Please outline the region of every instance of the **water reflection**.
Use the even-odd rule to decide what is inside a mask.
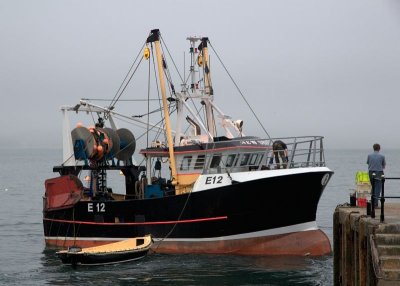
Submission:
[[[45,249],[40,260],[41,268],[32,284],[71,285],[85,284],[90,285],[106,284],[121,285],[209,285],[331,285],[333,281],[327,281],[326,267],[332,263],[330,256],[321,258],[276,256],[272,257],[257,257],[222,255],[176,255],[152,254],[139,261],[103,266],[78,266],[76,270],[66,265],[62,265],[56,256],[54,249]]]

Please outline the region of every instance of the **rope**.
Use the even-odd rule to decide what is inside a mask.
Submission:
[[[165,41],[161,35],[160,36],[160,37],[165,46],[166,49],[168,54],[172,61],[177,73],[178,73],[179,76],[182,82],[183,84],[184,82],[184,80],[179,72],[179,71],[173,59],[173,58],[170,53]]]
[[[121,90],[125,82],[132,70],[137,60],[141,54],[143,49],[145,45],[145,43],[144,43],[138,54],[135,59],[128,72],[125,77],[116,93],[111,101],[110,105],[110,109],[115,106],[116,103],[119,99],[125,89],[127,85],[131,79],[134,73],[136,72],[137,68],[135,70],[129,79],[129,80],[125,86],[122,91]],[[139,67],[141,60],[144,58],[142,57],[138,65]],[[120,90],[121,92],[120,94]],[[119,93],[119,97],[118,95]]]
[[[138,64],[126,83],[124,87],[117,98],[113,101],[115,102],[111,104],[109,108],[110,110],[113,109],[113,108],[125,90],[130,82],[133,76],[137,70],[140,64],[143,59],[143,58],[142,56]]]
[[[159,99],[120,99],[117,101],[134,102],[138,102],[149,101],[147,100],[151,101],[155,101]],[[82,100],[93,101],[112,101],[109,99],[92,98],[82,98]]]
[[[179,221],[180,221],[185,210],[190,197],[192,192],[192,190],[191,190],[188,195],[184,205],[178,217],[177,221],[170,230],[165,237],[160,240],[154,252],[156,252],[162,241],[163,241],[171,235]],[[172,94],[171,87],[171,77],[168,71],[168,74],[165,68],[164,71],[167,81],[169,84],[169,88],[170,94]],[[159,89],[158,84],[156,79],[157,93],[157,94],[159,98],[160,110],[162,111]],[[156,71],[154,58],[153,47],[151,44],[152,53],[152,57],[154,69],[155,76],[156,78]],[[161,121],[164,126],[164,116],[162,116],[162,112],[161,113]],[[172,58],[167,47],[166,48],[170,57]],[[178,69],[177,71],[183,83],[183,80],[179,73]],[[176,69],[176,66],[173,60],[172,60],[175,67]],[[169,111],[170,109],[170,103],[169,105]],[[148,113],[149,111],[149,106],[148,108]],[[171,114],[173,111],[169,113]],[[149,128],[148,131],[150,130]]]
[[[260,125],[263,130],[271,141],[271,138],[269,134],[266,130],[258,117],[252,108],[249,103],[244,96],[242,92],[238,86],[229,72],[224,64],[216,51],[209,41],[210,46],[214,52],[224,69],[228,75],[238,91],[242,98],[245,102]]]
[[[73,244],[75,247],[76,243],[76,233],[75,224],[73,224],[73,228],[74,240]],[[75,206],[74,204],[72,211],[72,218],[74,222],[75,220]]]
[[[179,72],[179,71],[172,56],[171,55],[167,46],[164,39],[161,36],[162,43],[161,47],[164,55],[164,51],[163,47],[165,46],[165,47],[170,58],[175,68],[175,69],[179,76],[182,83],[182,86],[186,89],[184,90],[185,92],[187,91],[186,86],[188,81],[191,77],[191,74],[195,71],[193,70],[191,71],[188,76],[186,80],[184,80]],[[169,81],[169,86],[170,94],[172,94],[171,90],[171,86],[172,82],[170,73],[168,69],[168,75],[166,72],[166,76],[168,83]],[[197,113],[198,115],[199,113],[199,111],[196,104],[194,102],[193,98],[190,97],[190,101],[192,102],[194,108],[196,109]],[[193,67],[195,63],[191,62],[191,64]],[[191,56],[191,60],[192,62],[192,58]]]
[[[181,219],[182,216],[185,210],[190,197],[192,193],[192,189],[191,189],[188,195],[184,205],[178,217],[176,222],[171,229],[164,238],[160,239],[158,242],[158,244],[154,250],[155,254],[157,250],[162,242],[170,236]]]
[[[169,83],[168,88],[171,96],[174,95],[175,95],[175,88],[173,83],[172,82],[172,78],[169,70],[168,67],[165,57],[163,57],[163,64],[165,65],[164,72],[167,82]],[[165,54],[164,51],[162,43],[160,41],[160,44],[163,56]],[[172,57],[170,55],[171,60],[173,61]],[[181,79],[182,81],[182,77],[180,77]],[[179,75],[179,72],[178,73]]]
[[[162,109],[163,108],[160,108],[156,109],[147,113],[139,115],[132,115],[132,117],[136,118],[140,118],[146,116],[151,115],[151,114],[160,112]]]

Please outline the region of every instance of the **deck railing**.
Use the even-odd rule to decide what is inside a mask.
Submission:
[[[385,184],[386,180],[400,180],[400,178],[398,177],[385,177],[383,174],[380,179],[375,176],[373,176],[372,190],[371,201],[371,217],[375,219],[375,204],[376,200],[380,200],[381,204],[380,221],[384,223],[385,217],[385,200],[388,199],[400,199],[400,196],[385,196]],[[381,181],[382,187],[381,192],[381,196],[377,197],[373,194],[375,194],[375,189],[377,181]]]
[[[290,137],[266,139],[240,139],[230,140],[229,142],[234,143],[237,141],[252,141],[251,148],[240,148],[244,145],[242,144],[234,148],[226,148],[226,150],[219,152],[204,152],[205,156],[204,173],[237,172],[248,170],[277,169],[308,167],[318,167],[325,166],[325,161],[322,136],[306,136],[302,137]],[[282,156],[282,150],[273,150],[273,142],[278,140],[282,141],[287,145],[288,156]],[[226,144],[226,142],[217,142],[213,143],[213,150],[219,150],[219,144]],[[281,159],[277,163],[277,159]]]

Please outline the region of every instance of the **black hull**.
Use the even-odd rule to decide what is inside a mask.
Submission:
[[[80,201],[72,208],[61,210],[44,212],[44,231],[47,244],[52,245],[65,246],[69,238],[79,241],[94,240],[105,243],[113,239],[118,240],[150,234],[156,241],[162,239],[198,242],[232,237],[238,239],[243,237],[248,238],[254,234],[262,236],[264,232],[281,228],[287,228],[290,233],[290,226],[299,225],[315,222],[318,203],[327,182],[332,172],[324,167],[320,171],[302,172],[282,175],[243,182],[232,182],[232,185],[182,195],[141,200],[109,201]]]

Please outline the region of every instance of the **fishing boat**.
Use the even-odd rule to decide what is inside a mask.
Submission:
[[[75,247],[77,246],[70,247],[66,250],[57,251],[57,256],[61,259],[62,263],[74,266],[79,265],[100,265],[127,262],[140,259],[146,256],[152,244],[151,236],[144,236],[146,237],[133,238],[113,243],[106,244],[101,246],[85,248]]]
[[[154,240],[153,248],[159,253],[198,253],[256,255],[323,255],[331,253],[329,238],[316,225],[316,213],[320,198],[333,173],[325,164],[323,136],[272,138],[263,126],[207,37],[188,37],[190,63],[188,75],[181,76],[173,60],[172,65],[181,80],[180,92],[175,86],[170,65],[170,52],[158,29],[151,31],[115,96],[104,105],[93,99],[81,99],[77,104],[61,107],[63,118],[63,163],[52,168],[59,176],[45,180],[43,219],[45,241],[48,246],[96,246],[151,234]],[[215,54],[247,105],[261,127],[264,137],[247,134],[243,120],[234,118],[223,111],[213,99],[221,87],[214,88],[211,77],[210,52]],[[124,98],[143,61],[147,76],[146,85],[137,94],[144,94],[145,103],[131,97]],[[71,130],[71,115],[77,125]],[[276,142],[284,143],[275,149]],[[90,118],[83,122],[84,115]],[[136,146],[143,146],[136,152]],[[153,75],[158,75],[152,82]]]

